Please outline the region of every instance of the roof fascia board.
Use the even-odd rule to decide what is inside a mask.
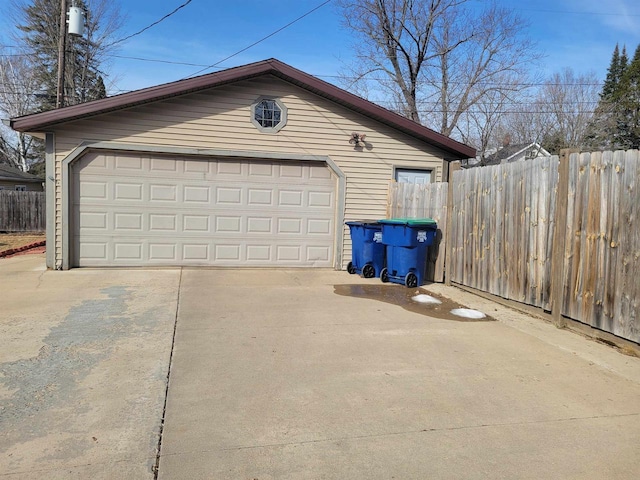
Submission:
[[[399,130],[448,152],[459,158],[475,158],[475,149],[454,140],[331,84],[274,59],[270,59],[261,62],[233,68],[212,74],[153,87],[91,102],[17,118],[10,120],[12,128],[19,131],[42,130],[57,124],[128,108],[133,106],[162,100],[264,75],[271,74],[284,80]]]

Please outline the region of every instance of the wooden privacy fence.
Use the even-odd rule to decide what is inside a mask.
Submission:
[[[45,231],[46,222],[46,201],[44,192],[16,191],[0,191],[0,231],[13,232]]]
[[[558,177],[558,157],[544,157],[533,160],[458,171],[453,173],[453,197],[451,225],[451,258],[448,266],[451,281],[514,300],[550,310],[551,274],[551,252],[554,229],[555,193]]]
[[[640,157],[638,150],[572,154],[568,167],[568,191],[566,199],[566,214],[562,205],[560,213],[566,215],[566,228],[558,241],[564,241],[562,288],[560,302],[563,315],[636,342],[640,342]]]
[[[502,165],[455,171],[451,176],[451,183],[417,186],[392,183],[389,192],[389,216],[436,218],[442,235],[435,264],[441,266],[446,260],[446,276],[453,282],[548,310],[560,324],[565,316],[640,344],[640,155],[637,150],[612,152],[576,153]],[[444,259],[445,243],[449,254]],[[445,219],[448,211],[450,215],[449,225]],[[442,192],[449,189],[449,198]]]
[[[448,183],[435,183],[419,185],[393,182],[389,184],[387,212],[387,218],[431,218],[436,221],[438,229],[434,242],[427,252],[427,264],[424,278],[429,281],[443,282],[444,278],[444,248],[447,236],[447,205]]]

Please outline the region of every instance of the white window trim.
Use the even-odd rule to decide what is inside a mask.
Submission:
[[[435,168],[420,168],[410,167],[394,166],[393,173],[393,177],[395,181],[398,181],[398,173],[402,172],[429,173],[430,179],[430,183],[435,183]]]
[[[288,110],[286,106],[277,98],[268,96],[260,96],[251,106],[251,121],[258,130],[263,133],[276,133],[282,129],[286,125],[288,116]],[[255,118],[255,107],[265,100],[273,101],[277,104],[281,111],[281,120],[276,126],[272,127],[265,127],[260,124]]]

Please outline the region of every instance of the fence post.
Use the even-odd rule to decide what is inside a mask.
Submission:
[[[447,208],[447,216],[446,220],[447,228],[447,234],[445,240],[444,276],[445,285],[450,286],[452,273],[450,268],[452,255],[452,223],[453,201],[453,173],[461,169],[461,165],[459,161],[449,162],[448,176],[447,174],[448,185]]]
[[[571,153],[579,153],[578,149],[561,149],[559,159],[559,172],[556,195],[556,204],[554,221],[555,225],[553,240],[551,275],[551,309],[552,319],[555,325],[559,328],[564,328],[566,325],[566,321],[562,314],[563,305],[564,277],[564,264],[568,198],[569,176],[570,157]]]

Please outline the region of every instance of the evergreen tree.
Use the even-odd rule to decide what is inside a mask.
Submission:
[[[616,44],[610,65],[607,71],[607,75],[602,88],[601,97],[603,99],[610,99],[616,89],[622,75],[623,68],[619,51],[619,46]]]
[[[614,98],[618,107],[619,117],[619,125],[621,145],[625,148],[640,148],[640,44],[636,49],[632,60],[628,66],[624,71],[617,90],[617,94]]]
[[[86,11],[85,36],[66,35],[66,49],[64,105],[72,105],[106,97],[106,92],[101,65],[101,60],[109,47],[105,40],[119,27],[119,12],[115,11],[105,13],[104,5],[107,0],[95,2],[84,0],[77,0],[75,5]],[[56,105],[58,57],[58,44],[61,33],[59,23],[61,5],[59,0],[32,0],[29,4],[22,5],[21,22],[18,26],[25,49],[30,52],[31,60],[41,86],[39,111],[53,109]],[[89,8],[93,6],[97,8],[98,14],[94,16]],[[107,31],[102,27],[101,22],[107,23]]]
[[[607,101],[611,101],[619,96],[619,86],[621,81],[628,66],[628,59],[626,51],[626,46],[623,46],[621,55],[617,44],[616,44],[610,65],[607,71],[607,75],[602,88],[601,99]]]
[[[596,109],[584,142],[592,148],[609,149],[618,149],[639,148],[640,144],[640,45],[636,50],[632,60],[629,64],[625,46],[621,52],[616,44],[600,97],[600,101]]]

